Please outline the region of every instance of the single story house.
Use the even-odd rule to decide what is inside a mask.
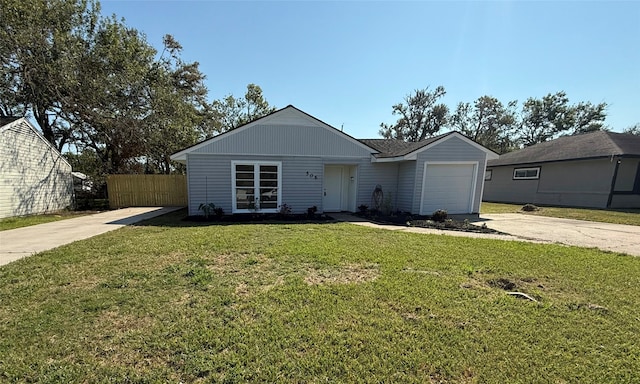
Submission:
[[[360,205],[374,206],[376,197],[387,209],[407,211],[418,214],[429,214],[438,209],[445,209],[452,214],[478,213],[481,200],[486,159],[497,158],[496,154],[455,131],[416,143],[380,139],[358,140],[290,105],[264,117],[175,153],[170,158],[187,165],[188,207],[190,215],[203,214],[197,210],[201,204],[213,203],[227,213],[276,212],[285,204],[292,209],[292,213],[304,213],[314,205],[319,212],[356,211]]]
[[[0,218],[46,213],[60,210],[72,205],[73,188],[72,171],[71,166],[55,147],[50,144],[26,118],[10,117],[0,117]]]
[[[604,131],[597,131],[591,133],[562,137],[505,154],[488,162],[485,178],[484,201],[497,202],[601,208],[640,208],[640,136]]]

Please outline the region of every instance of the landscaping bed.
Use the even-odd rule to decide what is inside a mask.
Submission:
[[[397,225],[444,230],[491,234],[502,234],[502,232],[487,227],[486,224],[478,225],[471,224],[468,220],[457,220],[449,217],[445,211],[440,210],[429,216],[423,215],[415,215],[405,212],[396,212],[385,214],[381,211],[369,210],[364,211],[362,210],[354,215],[376,223]]]
[[[206,216],[200,215],[188,216],[182,220],[196,222],[221,223],[229,224],[238,223],[266,223],[320,223],[334,220],[334,218],[325,214],[315,214],[311,215],[305,214],[290,214],[284,215],[277,213],[249,213],[245,214],[221,215]]]

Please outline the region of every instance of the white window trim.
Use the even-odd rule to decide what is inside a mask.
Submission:
[[[282,202],[282,162],[273,161],[235,160],[231,162],[231,181],[232,203],[232,213],[277,213]],[[259,196],[259,166],[264,165],[277,166],[277,201],[276,208],[263,209],[257,208],[256,210],[244,209],[237,209],[236,184],[236,165],[254,165],[254,180],[258,181],[257,185],[254,185],[254,189],[257,189],[256,196]]]
[[[531,167],[527,168],[514,168],[513,175],[513,180],[530,180],[539,179],[540,173],[540,167]],[[537,171],[535,176],[525,177],[517,177],[516,174],[517,171],[531,171],[529,170],[533,170]]]

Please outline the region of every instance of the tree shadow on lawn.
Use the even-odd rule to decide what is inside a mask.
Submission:
[[[329,215],[321,214],[317,214],[311,217],[305,214],[297,215],[291,214],[287,215],[271,214],[237,214],[218,217],[213,216],[209,218],[202,216],[188,216],[187,208],[183,208],[157,217],[131,224],[133,226],[185,227],[219,226],[257,224],[335,224],[340,222]]]

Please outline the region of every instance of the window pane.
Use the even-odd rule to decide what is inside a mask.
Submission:
[[[277,180],[261,180],[260,183],[260,187],[269,187],[273,188],[277,187]]]
[[[253,174],[254,169],[254,165],[249,165],[237,164],[236,167],[236,172],[252,172]]]
[[[255,198],[254,193],[254,189],[252,188],[236,188],[236,199],[238,207],[240,206],[240,203],[246,203],[253,202]]]
[[[525,177],[526,173],[525,171],[520,170],[516,170],[515,173],[515,177]]]
[[[277,201],[277,189],[275,188],[261,188],[260,191],[260,200],[263,201]]]
[[[249,179],[253,180],[254,178],[254,173],[241,172],[237,172],[236,174],[236,178],[239,179]]]
[[[273,180],[277,180],[277,173],[265,173],[261,172],[260,175],[260,179],[262,180],[266,179]]]
[[[260,166],[260,172],[270,172],[277,173],[277,169],[278,167],[274,165],[264,165]]]
[[[237,180],[236,182],[236,186],[239,187],[253,187],[254,185],[254,180],[252,179],[250,180]]]

